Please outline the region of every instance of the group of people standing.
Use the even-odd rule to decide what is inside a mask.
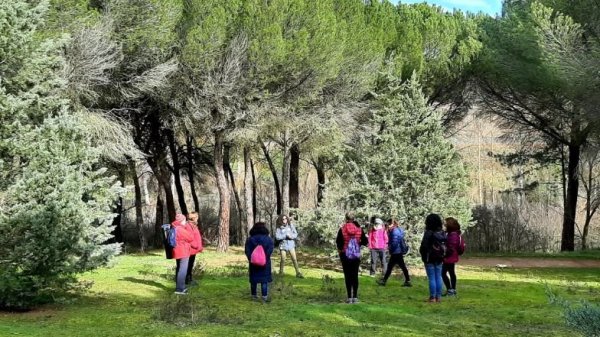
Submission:
[[[359,271],[361,262],[360,253],[360,246],[369,246],[371,258],[370,274],[375,277],[377,262],[381,263],[385,275],[376,283],[385,286],[395,266],[399,266],[404,276],[404,288],[412,286],[408,269],[403,257],[410,251],[406,241],[406,233],[395,218],[384,223],[380,218],[373,217],[367,235],[355,218],[353,212],[348,212],[345,217],[345,223],[341,225],[336,238],[336,243],[343,271],[347,294],[347,303],[358,303]],[[455,265],[465,248],[458,221],[453,218],[446,218],[444,223],[439,215],[430,213],[425,220],[425,232],[421,241],[419,251],[424,264],[429,284],[429,302],[441,302],[443,282],[447,290],[444,295],[452,296],[456,295],[456,280]],[[258,246],[264,251],[265,261],[264,265],[249,264],[249,276],[251,295],[254,300],[258,300],[258,285],[261,284],[261,298],[263,302],[268,302],[268,284],[272,282],[271,256],[275,248],[279,249],[280,256],[279,273],[283,274],[286,257],[290,256],[298,278],[304,278],[299,268],[294,244],[299,234],[290,216],[282,215],[277,220],[277,228],[273,240],[264,222],[259,222],[254,225],[245,244],[245,255],[250,263],[252,255]],[[192,272],[196,254],[202,252],[202,240],[198,225],[198,213],[190,213],[187,218],[179,213],[172,225],[176,230],[176,246],[173,250],[173,258],[177,260],[176,277],[176,294],[186,294],[188,285],[193,285]],[[390,255],[388,261],[386,251]]]
[[[171,224],[175,234],[175,245],[171,249],[171,257],[176,260],[176,270],[175,272],[176,286],[175,294],[182,295],[187,294],[188,288],[186,287],[195,285],[196,283],[193,279],[193,271],[196,254],[203,252],[203,243],[198,224],[199,217],[197,212],[191,212],[187,217],[182,214],[177,214],[175,220]]]

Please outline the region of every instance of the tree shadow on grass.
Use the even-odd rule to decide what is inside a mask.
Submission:
[[[126,278],[122,278],[119,280],[135,283],[142,284],[159,288],[165,290],[169,290],[170,288],[159,282],[151,280],[142,279],[131,277],[124,277]]]

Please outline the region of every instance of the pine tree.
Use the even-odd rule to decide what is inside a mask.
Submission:
[[[0,228],[2,235],[0,245],[0,308],[24,308],[53,299],[62,292],[71,288],[76,281],[75,274],[102,266],[121,249],[119,245],[103,245],[111,236],[110,207],[120,189],[98,164],[99,149],[92,147],[88,134],[77,122],[68,101],[64,99],[65,82],[60,75],[65,63],[60,53],[64,41],[45,40],[37,30],[44,22],[48,7],[48,1],[37,2],[16,0],[0,3],[0,104]]]
[[[424,217],[429,213],[434,212],[457,218],[465,225],[471,219],[469,204],[465,196],[468,185],[468,179],[466,171],[451,143],[444,138],[440,112],[434,111],[427,103],[420,86],[415,77],[404,83],[397,77],[387,73],[386,78],[386,90],[377,97],[375,110],[366,132],[359,133],[351,149],[346,151],[344,173],[347,181],[352,181],[345,198],[349,207],[366,214],[378,214],[406,219],[409,230],[413,233],[418,233],[424,229]]]

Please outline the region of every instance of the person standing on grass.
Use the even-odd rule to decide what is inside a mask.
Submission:
[[[364,232],[361,228],[359,224],[355,221],[353,212],[348,212],[345,216],[345,224],[342,225],[337,234],[336,243],[340,258],[344,275],[347,293],[347,299],[346,303],[359,303],[358,296],[359,279],[358,276],[360,264],[360,246],[367,246],[368,240]],[[352,253],[348,249],[350,245],[358,249],[358,256],[348,256],[348,253]]]
[[[395,218],[387,221],[387,227],[389,239],[388,247],[389,247],[390,258],[385,275],[382,280],[377,281],[379,285],[385,286],[387,281],[390,276],[395,265],[398,265],[402,270],[404,277],[403,287],[411,287],[410,276],[404,260],[404,256],[408,251],[408,247],[405,247],[406,243],[405,238],[405,232],[399,225]]]
[[[290,219],[287,215],[280,215],[277,220],[277,227],[275,235],[280,252],[281,259],[280,264],[279,274],[283,276],[286,255],[289,254],[296,272],[296,278],[303,278],[303,276],[299,269],[295,248],[295,239],[299,236],[295,227],[291,222]]]
[[[382,274],[387,270],[387,265],[386,248],[388,244],[388,234],[384,226],[383,221],[379,218],[375,218],[374,225],[370,228],[368,237],[370,253],[371,257],[370,274],[371,276],[375,276],[376,272],[377,262],[380,261],[382,268]]]
[[[192,212],[188,214],[188,224],[193,236],[193,240],[190,246],[190,255],[188,263],[188,267],[185,281],[186,285],[195,285],[198,283],[193,280],[193,271],[195,260],[197,254],[202,252],[203,248],[202,237],[198,226],[199,216],[197,212]]]
[[[260,282],[261,286],[261,293],[263,302],[268,302],[268,283],[272,282],[271,259],[271,255],[274,249],[274,244],[271,238],[264,222],[257,222],[252,228],[249,233],[250,235],[245,244],[245,255],[247,256],[249,263],[249,279],[251,287],[251,295],[253,300],[258,300],[257,291],[257,287]],[[254,265],[250,263],[252,254],[257,246],[261,245],[264,250],[266,260],[266,264],[263,266]]]
[[[419,250],[424,263],[427,276],[429,283],[429,297],[428,302],[441,302],[442,284],[442,265],[446,252],[446,236],[442,229],[442,218],[437,214],[429,214],[425,221],[425,232],[423,236]]]
[[[194,239],[192,231],[190,227],[187,223],[186,218],[183,214],[177,214],[175,221],[173,221],[171,225],[175,228],[176,237],[176,244],[173,250],[173,258],[176,259],[176,289],[175,294],[182,295],[187,294],[187,289],[185,285],[186,276],[188,271],[188,264],[191,250],[191,246]]]
[[[442,267],[442,278],[447,292],[442,296],[457,296],[456,285],[457,280],[455,270],[455,265],[459,262],[459,257],[464,251],[465,246],[464,241],[461,235],[460,225],[455,218],[450,217],[445,219],[445,224],[447,236],[447,255],[444,259]]]

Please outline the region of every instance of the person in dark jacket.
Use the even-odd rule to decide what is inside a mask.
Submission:
[[[444,259],[442,267],[442,278],[447,291],[443,296],[447,295],[450,296],[457,296],[456,287],[457,280],[455,270],[455,265],[459,260],[461,245],[464,250],[464,243],[461,235],[460,224],[455,218],[450,217],[445,219],[445,224],[447,236],[447,248],[448,250],[447,255]]]
[[[441,278],[442,265],[445,254],[445,250],[446,236],[442,229],[442,218],[437,214],[429,214],[425,221],[425,232],[423,236],[419,250],[421,255],[422,260],[425,264],[425,268],[429,283],[429,290],[430,294],[428,302],[441,302],[442,284],[442,276]]]
[[[387,281],[390,276],[395,265],[398,265],[402,270],[405,280],[402,286],[405,287],[411,287],[410,276],[404,260],[403,248],[405,232],[399,225],[396,219],[391,219],[387,221],[388,239],[389,237],[388,245],[390,257],[384,277],[377,283],[385,287]]]
[[[343,224],[337,234],[336,243],[342,265],[348,297],[346,303],[350,304],[359,302],[358,297],[358,293],[359,281],[358,276],[360,264],[360,258],[353,259],[346,257],[346,250],[351,239],[355,239],[360,246],[367,246],[368,240],[364,232],[359,225],[354,219],[354,215],[352,212],[348,212],[345,217],[346,219],[345,224]]]
[[[259,282],[261,285],[261,293],[263,302],[268,302],[268,283],[272,282],[271,257],[274,247],[274,241],[269,237],[269,232],[264,222],[257,222],[249,232],[250,236],[245,243],[245,255],[247,256],[249,263],[249,279],[251,287],[251,295],[254,300],[258,300],[257,291],[257,286]],[[259,244],[263,247],[266,257],[266,265],[261,267],[250,264],[250,261],[252,253]]]

